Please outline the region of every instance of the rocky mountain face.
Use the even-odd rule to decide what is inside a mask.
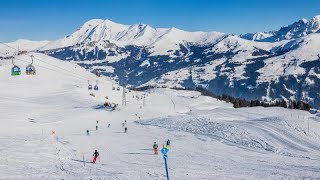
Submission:
[[[312,33],[320,33],[320,15],[316,16],[310,20],[304,19],[298,21],[293,23],[293,24],[280,28],[280,30],[276,31],[265,32],[249,33],[241,35],[239,36],[245,39],[250,40],[266,42],[273,42],[285,40],[290,40],[300,38]]]
[[[237,36],[216,32],[189,32],[174,28],[153,28],[145,24],[125,25],[115,23],[109,20],[90,20],[72,34],[56,41],[51,42],[37,50],[62,60],[75,61],[80,65],[92,71],[99,70],[102,75],[109,76],[120,82],[134,87],[148,85],[153,85],[171,87],[184,87],[193,88],[197,86],[203,86],[217,95],[226,94],[247,99],[262,99],[266,100],[279,99],[291,99],[302,100],[309,103],[315,107],[320,108],[320,56],[320,29],[319,25],[320,15],[308,21],[304,19],[287,26],[281,28],[277,31],[254,33]]]

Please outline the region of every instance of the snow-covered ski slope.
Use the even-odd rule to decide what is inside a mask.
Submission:
[[[162,179],[166,179],[164,161],[161,155],[153,155],[152,146],[155,141],[161,146],[167,139],[171,139],[171,148],[168,155],[168,161],[170,178],[182,180],[217,179],[320,179],[320,138],[319,134],[320,120],[307,112],[277,108],[250,108],[234,109],[231,105],[209,97],[201,96],[198,92],[163,89],[156,89],[145,92],[130,92],[126,94],[127,106],[120,105],[116,111],[108,111],[101,107],[108,95],[107,101],[122,104],[122,91],[111,90],[113,82],[98,77],[72,63],[58,60],[42,54],[34,54],[35,58],[34,64],[37,69],[37,75],[33,76],[22,75],[14,77],[10,76],[11,62],[0,60],[0,179]],[[22,55],[14,62],[24,70],[31,58],[26,55]],[[94,86],[97,79],[100,91],[87,91],[87,79]],[[96,165],[89,163],[96,148],[101,156]],[[127,120],[128,133],[124,133],[122,123]],[[141,96],[146,95],[144,106]],[[90,136],[86,135],[86,129],[90,129]],[[94,129],[98,121],[98,130]],[[94,93],[95,97],[88,95]]]

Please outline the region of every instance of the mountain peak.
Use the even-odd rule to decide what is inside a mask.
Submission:
[[[320,32],[320,15],[318,15],[312,18],[313,19],[308,20],[304,18],[289,25],[282,27],[277,31],[263,32],[249,33],[245,34],[241,34],[240,37],[249,40],[259,41],[268,42],[273,42],[285,40],[289,40],[299,38],[307,35],[312,33],[316,33]]]
[[[104,20],[100,19],[92,19],[88,21],[84,23],[85,24],[81,27],[92,26],[97,26],[97,25],[102,23]]]
[[[319,21],[320,21],[320,15],[318,15],[312,18],[315,19]]]
[[[124,24],[117,23],[113,21],[110,20],[110,19],[106,19],[101,23],[108,25],[122,25]]]

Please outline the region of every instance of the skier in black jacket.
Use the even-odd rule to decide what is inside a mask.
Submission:
[[[166,143],[166,147],[169,151],[170,147],[170,140],[168,139]]]

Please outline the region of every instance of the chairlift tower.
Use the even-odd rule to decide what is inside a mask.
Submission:
[[[126,91],[125,93],[126,89],[125,91],[125,85],[123,85],[123,90],[122,103],[123,106],[126,106]]]

